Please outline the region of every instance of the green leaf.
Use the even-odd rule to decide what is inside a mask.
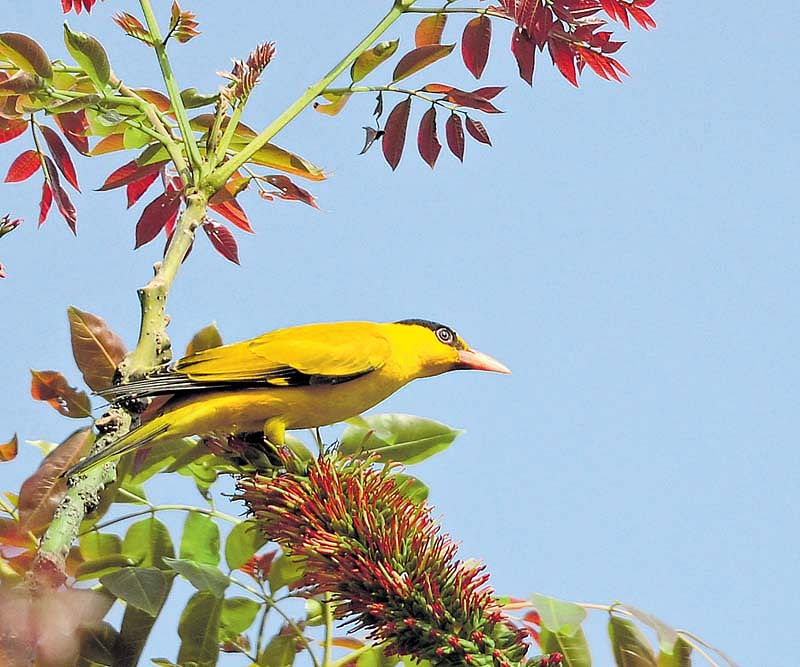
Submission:
[[[401,493],[415,504],[420,505],[427,500],[429,493],[429,488],[421,481],[417,478],[403,473],[399,473],[392,476],[396,482]]]
[[[195,448],[197,444],[195,438],[183,438],[178,440],[171,440],[159,442],[151,446],[146,458],[129,480],[132,484],[140,485],[171,464],[186,452]]]
[[[18,68],[26,72],[37,75],[48,80],[52,79],[53,75],[52,65],[45,51],[36,41],[24,34],[9,32],[0,33],[0,58],[9,61]]]
[[[289,557],[284,554],[274,561],[270,570],[268,578],[271,592],[274,594],[280,589],[285,586],[290,586],[300,580],[304,572],[304,568],[302,563]]]
[[[127,149],[133,149],[140,148],[147,145],[151,140],[151,136],[138,128],[133,126],[128,126],[123,133],[123,146]]]
[[[252,624],[261,608],[260,604],[254,600],[243,597],[231,597],[224,600],[221,613],[220,624],[223,629],[233,635],[238,635],[246,631]]]
[[[81,555],[85,561],[99,558],[115,554],[120,554],[122,551],[122,539],[116,534],[101,533],[97,531],[92,531],[80,537],[79,546]]]
[[[99,581],[114,595],[120,599],[152,616],[157,615],[166,598],[169,587],[168,577],[159,568],[149,567],[141,568],[131,567],[118,570],[102,577]]]
[[[129,604],[125,610],[121,625],[119,638],[114,648],[114,667],[138,667],[140,656],[161,609],[155,615],[151,615]],[[172,586],[173,576],[168,576],[167,581],[167,595]]]
[[[258,664],[263,667],[291,667],[294,663],[297,652],[297,639],[292,635],[285,635],[279,634],[273,637],[265,649],[259,657]]]
[[[221,346],[223,342],[221,335],[216,325],[213,321],[212,323],[201,329],[195,334],[187,346],[184,356],[187,356],[213,348]]]
[[[285,436],[285,444],[296,457],[302,462],[308,463],[314,460],[314,456],[312,453],[300,439],[288,433]]]
[[[163,557],[174,557],[174,548],[168,531],[165,525],[156,518],[152,517],[133,524],[129,527],[122,544],[122,552],[132,558],[142,567],[156,567],[163,570],[170,569],[163,561]]]
[[[37,448],[41,451],[44,456],[46,456],[58,446],[58,443],[56,443],[44,440],[25,440],[26,444],[28,444]]]
[[[617,667],[656,667],[656,660],[648,641],[634,623],[626,619],[611,615],[609,619],[608,632],[615,660]]]
[[[250,158],[248,162],[276,169],[314,181],[326,180],[326,175],[322,170],[300,156],[271,143],[267,143]],[[232,146],[238,149],[243,147],[246,142],[238,142],[234,139]]]
[[[308,598],[305,602],[305,607],[306,615],[305,624],[309,626],[318,626],[324,624],[324,617],[323,604],[318,599],[312,598]]]
[[[81,633],[81,645],[80,654],[81,658],[96,664],[108,666],[113,665],[114,656],[113,651],[119,635],[116,629],[107,622],[103,622],[96,626],[90,626],[83,629]]]
[[[678,636],[674,644],[669,652],[661,651],[658,656],[657,661],[657,667],[691,667],[692,663],[691,659],[692,647],[682,638]]]
[[[340,441],[340,452],[347,455],[358,455],[370,453],[377,453],[383,462],[395,461],[407,464],[418,463],[448,448],[462,431],[433,420],[411,415],[398,414],[379,414],[347,420],[348,425]]]
[[[187,109],[197,108],[213,104],[219,99],[219,93],[201,93],[196,88],[192,87],[183,90],[179,93],[184,106]]]
[[[160,667],[180,667],[176,663],[164,658],[156,658],[151,660],[152,663]]]
[[[78,567],[75,574],[76,580],[81,581],[100,578],[104,576],[122,569],[127,569],[135,566],[137,564],[131,558],[123,554],[111,554],[106,556],[100,557],[82,562]]]
[[[551,631],[571,636],[576,632],[587,615],[586,610],[576,604],[540,594],[533,594],[530,599],[540,616],[543,627]]]
[[[351,78],[354,83],[360,81],[381,64],[392,56],[397,50],[399,43],[399,39],[391,41],[383,41],[359,55],[351,67]]]
[[[103,92],[110,78],[111,71],[109,61],[106,53],[100,42],[90,35],[80,32],[72,32],[65,22],[64,27],[64,38],[67,49],[78,64],[87,74],[99,91]]]
[[[200,591],[205,591],[209,592],[217,597],[222,597],[230,582],[230,578],[214,566],[198,563],[191,560],[175,559],[165,557],[164,561],[173,570],[187,579],[196,588]]]
[[[178,628],[178,633],[181,639],[177,662],[182,665],[192,662],[196,663],[198,667],[212,667],[216,664],[219,652],[218,642],[219,624],[223,603],[222,599],[208,592],[199,592],[191,597],[181,615]]]
[[[543,626],[540,635],[540,648],[545,653],[561,653],[563,657],[562,663],[563,667],[591,667],[591,655],[583,630],[579,628],[571,634],[552,632]]]
[[[613,607],[624,609],[633,615],[638,621],[651,628],[655,631],[659,642],[660,650],[665,653],[671,653],[678,639],[678,635],[676,630],[650,613],[646,612],[627,604],[618,604]]]
[[[220,561],[220,537],[219,528],[209,515],[197,512],[188,512],[181,540],[179,554],[181,559],[191,560],[203,564],[217,566]]]
[[[225,545],[225,557],[228,567],[232,570],[238,569],[246,563],[267,541],[257,526],[254,520],[248,520],[235,525],[228,535]]]

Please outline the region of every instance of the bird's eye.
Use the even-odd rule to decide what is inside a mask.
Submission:
[[[440,327],[435,332],[438,339],[443,343],[448,344],[452,344],[454,340],[454,336],[453,332],[449,329],[445,327]]]

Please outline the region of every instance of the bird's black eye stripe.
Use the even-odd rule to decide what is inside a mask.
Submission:
[[[397,324],[412,325],[421,326],[430,330],[436,335],[438,340],[443,343],[461,350],[464,346],[459,340],[455,331],[449,327],[440,323],[428,320],[420,319],[406,319],[395,322]]]

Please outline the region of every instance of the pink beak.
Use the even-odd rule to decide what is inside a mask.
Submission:
[[[468,349],[458,351],[459,359],[458,369],[488,371],[506,374],[510,374],[511,370],[495,359],[490,356],[475,350]]]

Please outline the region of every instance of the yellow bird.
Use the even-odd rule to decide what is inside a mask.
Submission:
[[[272,445],[283,446],[285,430],[313,428],[340,422],[368,410],[411,381],[455,370],[478,370],[510,373],[509,369],[495,359],[473,349],[448,326],[422,319],[410,319],[392,323],[352,322],[313,324],[281,329],[242,342],[216,347],[184,357],[167,371],[99,392],[113,402],[126,398],[173,395],[155,418],[128,433],[103,451],[84,459],[66,473],[71,476],[145,445],[194,435],[227,434],[262,431]]]

